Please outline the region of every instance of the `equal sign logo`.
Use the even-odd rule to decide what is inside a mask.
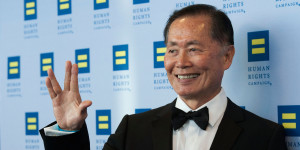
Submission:
[[[37,19],[37,11],[36,0],[24,0],[24,20],[27,21],[25,20],[30,20]]]
[[[71,0],[58,0],[58,13],[59,17],[61,15],[71,14]]]
[[[38,135],[38,128],[39,130],[38,121],[38,112],[28,112],[26,113],[25,114],[25,127],[26,135]]]
[[[48,76],[47,72],[48,70],[48,69],[52,68],[50,69],[54,70],[54,63],[53,56],[53,52],[49,53],[46,53],[40,54],[40,71],[41,77]]]
[[[154,51],[154,68],[164,68],[164,56],[166,52],[166,47],[164,41],[158,41],[153,43]]]
[[[20,56],[17,56],[13,57],[8,57],[8,71],[7,75],[8,79],[19,79],[20,77]]]
[[[96,110],[96,135],[110,135],[111,133],[111,110]]]
[[[75,62],[78,66],[79,73],[90,73],[90,63],[89,48],[85,48],[87,49],[79,49],[75,51]]]
[[[128,45],[116,45],[114,46],[113,47],[113,71],[127,70],[129,69],[128,60]]]
[[[102,9],[109,8],[109,0],[94,0],[94,10]]]
[[[299,123],[300,125],[299,117],[297,117],[297,113],[299,116],[300,112],[300,105],[291,105],[289,106],[278,106],[278,123],[280,124],[284,127],[286,131],[286,135],[289,136],[300,136],[300,128],[298,128]]]
[[[248,32],[248,62],[261,61],[268,61],[269,59],[269,32],[267,29],[266,31]]]

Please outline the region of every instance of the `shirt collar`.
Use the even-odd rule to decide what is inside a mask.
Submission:
[[[180,109],[185,112],[194,111],[196,111],[206,106],[208,107],[209,111],[209,124],[212,126],[214,126],[217,121],[224,115],[225,110],[227,106],[227,97],[225,92],[223,88],[221,88],[221,91],[212,99],[203,105],[198,108],[194,110],[193,110],[188,106],[186,104],[180,97],[181,96],[177,96],[177,98],[175,106],[176,108]]]

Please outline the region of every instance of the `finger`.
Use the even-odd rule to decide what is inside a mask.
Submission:
[[[64,88],[64,90],[65,90],[69,91],[70,89],[71,74],[71,71],[72,65],[70,61],[66,61],[65,72]]]
[[[70,90],[74,92],[78,92],[79,94],[78,81],[78,68],[77,64],[73,64],[72,66],[71,73],[71,77]]]
[[[48,71],[48,77],[50,78],[51,84],[53,88],[52,88],[56,94],[60,94],[62,91],[60,86],[58,82],[59,81],[57,81],[52,69],[50,68]]]
[[[56,97],[57,96],[53,89],[49,76],[48,78],[47,76],[46,80],[46,84],[49,94],[51,98],[52,99]]]
[[[92,101],[88,100],[83,101],[81,104],[80,102],[79,108],[82,114],[83,113],[84,113],[88,107],[92,105]]]

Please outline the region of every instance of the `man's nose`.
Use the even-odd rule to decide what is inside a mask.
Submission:
[[[192,64],[190,60],[190,56],[187,56],[189,55],[185,52],[181,52],[178,56],[176,66],[178,68],[186,68],[192,66]]]

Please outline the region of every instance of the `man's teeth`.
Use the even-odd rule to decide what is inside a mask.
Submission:
[[[181,79],[186,79],[195,78],[199,76],[200,75],[195,75],[197,74],[193,75],[178,75],[178,78]]]

